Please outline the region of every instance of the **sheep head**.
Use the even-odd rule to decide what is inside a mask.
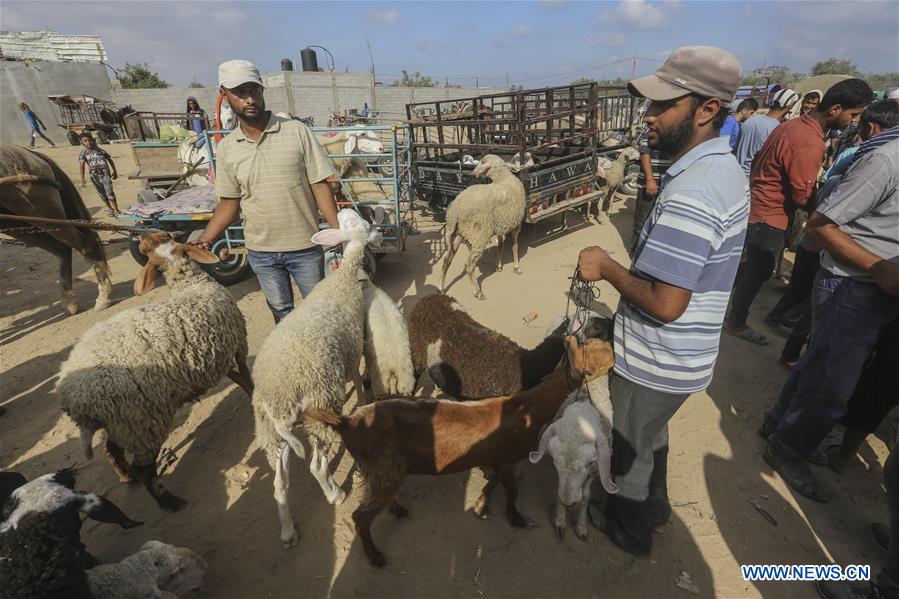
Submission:
[[[481,159],[478,165],[474,169],[472,174],[476,177],[485,177],[494,178],[498,173],[505,172],[511,173],[511,170],[504,160],[498,156],[492,154],[488,154]]]
[[[576,401],[565,408],[561,417],[546,428],[541,436],[538,451],[529,453],[529,460],[533,463],[539,462],[548,450],[558,474],[558,500],[567,508],[582,502],[584,486],[594,472],[594,466],[606,491],[611,494],[617,493],[618,489],[611,476],[611,440],[606,438],[598,411],[589,401]]]
[[[155,571],[157,587],[161,590],[176,596],[181,596],[202,587],[205,581],[207,565],[204,559],[193,551],[187,548],[176,547],[156,540],[150,540],[142,545],[138,553],[152,561]]]
[[[376,246],[380,244],[383,238],[380,232],[372,229],[370,224],[355,210],[346,208],[339,211],[337,216],[339,229],[326,229],[318,232],[312,236],[313,243],[324,246],[335,246],[341,244],[348,244],[344,251],[350,254],[353,244]]]
[[[148,261],[135,280],[134,291],[136,295],[141,295],[152,289],[155,285],[157,275],[159,270],[165,270],[169,264],[179,259],[189,258],[201,264],[211,264],[219,262],[218,258],[209,251],[198,246],[176,242],[170,233],[163,232],[141,234],[139,248],[140,252],[148,257]]]
[[[576,336],[567,336],[565,340],[567,351],[569,373],[573,380],[588,382],[608,373],[614,367],[614,352],[609,341],[598,339],[588,339],[584,344],[579,344]]]

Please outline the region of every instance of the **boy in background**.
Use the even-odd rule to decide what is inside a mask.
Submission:
[[[84,131],[79,136],[83,147],[79,155],[81,182],[81,187],[86,188],[85,173],[85,165],[89,171],[91,180],[101,198],[107,207],[107,216],[115,216],[119,211],[112,181],[118,177],[116,167],[110,155],[104,150],[98,147],[95,140],[89,131]]]

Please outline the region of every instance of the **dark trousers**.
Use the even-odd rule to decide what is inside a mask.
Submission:
[[[882,596],[889,598],[899,598],[899,540],[896,536],[899,531],[899,456],[894,448],[883,468],[884,484],[887,495],[887,501],[890,517],[891,537],[887,556],[876,578],[876,584]]]
[[[31,134],[30,143],[30,147],[34,147],[37,136],[39,136],[52,145],[55,145],[53,141],[48,138],[45,134],[41,132],[40,128],[35,128],[37,129],[32,129]]]
[[[819,253],[809,251],[800,246],[796,250],[796,257],[790,280],[786,291],[776,306],[767,316],[767,320],[778,321],[788,312],[794,309],[798,310],[798,316],[782,352],[782,357],[790,361],[795,361],[799,358],[802,348],[808,340],[811,324],[811,296],[815,278],[820,264]]]
[[[880,336],[899,311],[899,297],[891,296],[874,284],[834,275],[821,268],[816,278],[812,301],[812,329],[809,347],[791,373],[776,403],[766,415],[767,421],[776,428],[767,441],[781,454],[792,459],[807,459],[845,413],[847,404],[860,378],[863,368]]]
[[[730,309],[727,319],[727,325],[739,327],[745,325],[751,305],[764,282],[770,278],[778,257],[783,250],[785,238],[783,230],[772,227],[763,222],[759,222],[748,225],[743,257],[737,273],[731,299]]]
[[[632,235],[628,249],[629,254],[633,257],[635,252],[638,239],[646,221],[652,212],[655,205],[658,194],[655,196],[649,196],[642,187],[638,192],[635,205],[634,218],[632,230]]]
[[[858,384],[848,404],[846,413],[842,419],[843,425],[869,434],[875,432],[887,415],[899,402],[899,319],[890,325],[878,341],[871,359],[865,366]]]

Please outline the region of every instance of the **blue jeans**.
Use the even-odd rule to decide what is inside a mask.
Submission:
[[[269,308],[277,323],[294,309],[294,299],[290,279],[295,281],[303,297],[307,297],[317,283],[324,278],[323,250],[319,245],[306,250],[283,252],[248,251],[249,263],[257,277]]]
[[[823,269],[819,269],[812,294],[812,326],[809,346],[788,378],[776,403],[766,415],[767,422],[777,427],[768,440],[775,450],[791,459],[808,459],[845,412],[849,400],[861,376],[862,370],[881,334],[899,312],[899,297],[891,296],[874,284],[834,275]]]

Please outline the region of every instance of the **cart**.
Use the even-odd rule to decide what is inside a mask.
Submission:
[[[57,125],[67,130],[66,137],[71,145],[75,146],[80,145],[79,134],[85,131],[94,132],[99,143],[106,144],[111,140],[125,138],[122,127],[118,120],[120,111],[114,103],[91,96],[85,95],[50,95],[48,99],[56,121]]]
[[[406,106],[407,122],[411,128],[411,152],[418,196],[429,203],[433,210],[444,210],[457,194],[470,185],[479,182],[472,173],[478,160],[487,154],[496,154],[508,161],[515,157],[522,166],[517,173],[527,192],[526,222],[533,223],[600,199],[602,194],[596,172],[599,143],[613,132],[631,127],[634,111],[634,101],[622,87],[600,87],[595,82],[575,85],[485,95],[448,101],[413,103]],[[613,152],[627,145],[623,144],[601,148],[602,152]]]

